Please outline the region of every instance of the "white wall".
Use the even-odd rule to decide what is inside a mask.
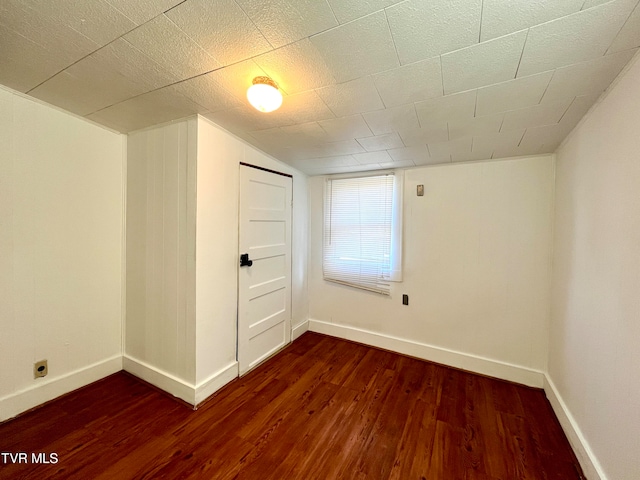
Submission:
[[[311,329],[334,334],[471,370],[542,387],[542,372],[546,365],[550,271],[553,176],[553,157],[544,156],[521,159],[417,168],[405,171],[404,214],[404,281],[393,285],[392,294],[388,297],[324,281],[322,277],[322,204],[324,176],[310,178],[311,232],[309,287]],[[425,196],[416,197],[417,184],[424,184]],[[409,294],[410,306],[402,306],[402,293]]]
[[[47,106],[0,88],[0,421],[121,369],[123,194],[124,137]],[[48,359],[49,373],[45,378],[33,379],[33,363],[43,359]]]
[[[640,62],[636,56],[635,62],[600,104],[596,106],[557,153],[556,207],[553,286],[549,365],[549,376],[555,387],[555,394],[566,408],[557,414],[564,422],[589,478],[606,478],[618,480],[640,479],[640,293]]]
[[[306,276],[307,252],[307,177],[260,152],[202,117],[193,118],[141,131],[130,135],[129,146],[127,221],[127,274],[126,369],[192,403],[198,403],[237,375],[236,351],[237,307],[239,164],[243,162],[293,174],[294,191],[292,304],[292,325],[306,324],[308,307]]]

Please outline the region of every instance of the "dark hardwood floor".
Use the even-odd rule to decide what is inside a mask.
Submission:
[[[0,459],[0,478],[5,479],[187,479],[350,479],[443,480],[582,479],[572,452],[543,392],[309,332],[273,358],[243,378],[235,380],[195,411],[123,372],[111,376],[6,423],[0,425],[0,452],[33,453],[57,454],[57,464],[11,464],[8,458]]]

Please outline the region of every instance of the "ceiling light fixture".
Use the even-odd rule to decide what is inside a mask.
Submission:
[[[262,112],[270,112],[276,110],[281,106],[283,98],[276,83],[271,78],[264,76],[260,76],[253,79],[253,84],[247,91],[247,97],[250,104],[258,110]]]

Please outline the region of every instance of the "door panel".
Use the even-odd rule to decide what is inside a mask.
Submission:
[[[291,304],[291,214],[292,178],[241,165],[239,254],[248,254],[253,265],[239,267],[238,344],[238,358],[240,374],[244,374],[290,342]]]

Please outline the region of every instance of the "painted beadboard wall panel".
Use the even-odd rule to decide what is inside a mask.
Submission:
[[[195,147],[188,144],[195,141],[196,124],[194,120],[179,122],[131,134],[128,141],[127,218],[127,308],[125,353],[132,358],[157,368],[191,384],[195,382],[195,293],[193,289],[195,282],[195,176],[196,164]]]
[[[112,359],[121,355],[122,291],[123,181],[124,137],[7,90],[0,89],[0,410],[6,399],[11,405],[10,411],[0,411],[0,417],[12,415],[90,381],[91,374],[84,376],[78,373],[90,365],[113,364]],[[49,373],[44,379],[33,380],[33,362],[48,359]],[[59,387],[48,388],[57,382]]]
[[[640,294],[640,197],[638,193],[640,176],[640,57],[636,56],[628,71],[621,77],[602,101],[587,116],[557,153],[556,206],[549,370],[549,375],[567,411],[557,416],[572,418],[574,423],[565,427],[578,433],[569,439],[583,437],[584,443],[574,445],[588,478],[630,480],[638,478],[640,471],[640,435]]]
[[[393,284],[391,296],[387,297],[327,282],[322,279],[322,205],[324,177],[311,177],[310,182],[311,226],[309,281],[310,319],[420,344],[534,371],[544,371],[547,350],[553,179],[553,156],[544,156],[509,160],[417,168],[405,171],[404,214],[404,282]],[[425,196],[416,197],[417,184],[424,184]],[[410,306],[402,306],[402,293],[409,294]]]

